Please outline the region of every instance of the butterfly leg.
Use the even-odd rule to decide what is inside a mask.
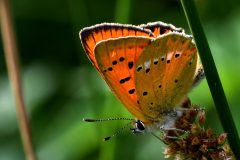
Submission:
[[[151,133],[152,135],[159,140],[167,145],[168,143],[166,140],[166,138],[175,140],[179,140],[179,138],[171,136],[166,136],[168,135],[163,134],[159,136],[152,132]]]
[[[183,139],[188,136],[189,132],[185,130],[177,128],[171,127],[173,128],[166,128],[163,126],[160,128],[163,134],[163,139],[168,138],[168,139],[179,140]],[[169,134],[171,132],[175,134],[173,136]]]
[[[202,108],[175,108],[175,110],[174,108],[175,112],[183,112],[181,113],[191,111],[195,111],[200,112],[198,111],[203,111],[206,109]]]
[[[166,145],[169,144],[168,140],[181,140],[186,137],[188,136],[186,135],[188,134],[182,134],[185,135],[187,136],[174,136],[167,135],[167,133],[163,131],[162,131],[160,135],[161,136],[159,136],[152,132],[151,133],[154,137],[166,144]]]
[[[187,97],[186,96],[182,103],[180,107],[176,108],[174,108],[174,112],[178,112],[182,113],[192,111],[200,112],[205,110],[205,108],[197,107],[193,107],[193,106],[189,98]]]

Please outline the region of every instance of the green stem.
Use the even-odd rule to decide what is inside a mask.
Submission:
[[[224,130],[228,135],[228,140],[232,150],[238,160],[240,157],[240,145],[239,138],[236,127],[232,118],[227,100],[217,71],[211,52],[205,35],[198,15],[196,7],[193,1],[194,0],[181,0],[182,5],[190,27],[192,33],[198,49],[199,53],[204,69],[206,76],[207,81],[213,98],[218,114]]]

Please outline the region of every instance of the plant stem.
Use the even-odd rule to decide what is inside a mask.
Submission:
[[[227,100],[217,71],[211,52],[205,35],[203,29],[201,25],[200,19],[198,15],[196,7],[193,1],[194,0],[181,0],[182,5],[190,27],[192,33],[198,49],[199,53],[204,69],[206,76],[207,81],[213,98],[218,114],[224,130],[228,135],[228,140],[231,147],[237,159],[239,159],[240,157],[240,145],[239,138],[236,127],[232,118]]]
[[[20,131],[24,149],[26,157],[29,160],[35,160],[36,158],[33,148],[29,126],[23,98],[21,82],[21,78],[19,70],[18,59],[18,52],[15,40],[15,37],[10,13],[9,4],[8,0],[0,0],[0,11],[1,19],[0,17],[3,43],[4,47],[5,55],[8,71],[9,76],[11,83],[11,87],[15,97],[17,114]]]

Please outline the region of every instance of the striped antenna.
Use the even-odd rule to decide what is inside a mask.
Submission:
[[[102,119],[98,119],[84,118],[83,121],[88,122],[102,122],[107,121],[120,120],[127,120],[130,121],[128,120],[132,121],[135,119],[130,118],[110,118]]]
[[[128,127],[133,123],[131,122],[129,123],[128,123],[121,128],[119,129],[112,135],[104,138],[103,140],[106,141],[110,140],[111,138],[116,136],[123,132],[124,129]]]

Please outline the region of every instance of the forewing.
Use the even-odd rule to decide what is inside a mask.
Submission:
[[[138,26],[128,25],[119,24],[115,23],[104,23],[89,27],[87,27],[85,28],[80,31],[80,38],[85,51],[90,60],[99,71],[99,68],[96,62],[96,59],[94,53],[94,48],[98,42],[109,39],[114,38],[124,37],[129,36],[141,36],[150,37],[154,35],[149,31],[151,30],[144,29]]]
[[[136,95],[136,90],[134,82],[134,67],[143,49],[151,42],[151,38],[137,37],[127,37],[125,38],[121,38],[113,39],[102,41],[96,45],[95,50],[94,49],[97,64],[99,67],[100,71],[103,75],[103,77],[109,86],[115,94],[130,112],[138,118],[138,119],[142,120],[146,119],[143,113],[139,107],[137,93]]]
[[[135,82],[137,94],[139,99],[140,105],[141,110],[145,113],[150,117],[154,119],[160,119],[162,114],[168,110],[171,110],[175,107],[179,106],[182,101],[190,89],[193,84],[197,64],[198,56],[196,47],[193,42],[191,38],[183,34],[177,33],[169,33],[159,37],[144,49],[137,62],[135,68],[134,80]]]

